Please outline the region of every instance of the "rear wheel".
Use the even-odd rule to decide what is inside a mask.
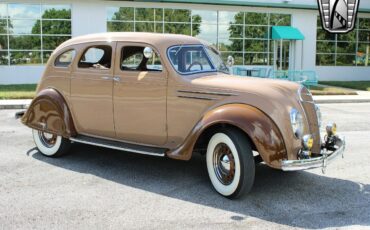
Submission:
[[[48,133],[33,129],[33,138],[37,148],[44,155],[50,157],[57,157],[67,153],[70,147],[71,142],[67,139],[57,135]]]
[[[213,186],[218,193],[228,198],[237,198],[249,192],[253,186],[255,174],[255,166],[253,154],[248,138],[241,131],[234,129],[229,129],[224,131],[215,133],[211,138],[208,144],[206,158],[208,173]]]

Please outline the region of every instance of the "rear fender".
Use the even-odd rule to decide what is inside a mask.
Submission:
[[[31,128],[50,133],[60,135],[66,138],[76,135],[76,130],[67,104],[65,100],[61,94],[56,90],[52,88],[46,88],[48,89],[41,90],[33,100],[30,105],[28,109],[21,119],[22,123]]]

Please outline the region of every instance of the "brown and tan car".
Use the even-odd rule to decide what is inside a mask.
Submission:
[[[286,81],[232,76],[220,57],[218,51],[203,41],[189,36],[179,35],[143,33],[103,33],[73,38],[63,43],[52,53],[37,89],[37,95],[22,118],[22,122],[33,130],[33,135],[36,146],[42,154],[52,157],[59,156],[67,152],[72,142],[77,142],[137,153],[183,160],[189,160],[194,153],[205,154],[207,167],[210,179],[216,191],[226,197],[237,197],[249,191],[253,185],[255,174],[255,163],[263,162],[270,167],[286,171],[301,170],[320,167],[325,168],[328,162],[344,152],[345,141],[336,134],[336,126],[333,122],[326,127],[327,133],[321,142],[320,135],[320,111],[313,101],[310,91],[298,84]]]

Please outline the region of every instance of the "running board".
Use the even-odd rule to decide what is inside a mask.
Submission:
[[[110,140],[99,138],[82,135],[78,135],[78,136],[69,138],[71,141],[80,143],[92,145],[96,146],[109,148],[118,150],[130,152],[142,154],[156,156],[164,157],[167,150],[168,149],[153,147],[145,146],[127,143],[118,141]]]

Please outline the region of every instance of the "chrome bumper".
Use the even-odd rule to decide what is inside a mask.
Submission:
[[[316,168],[322,168],[323,173],[325,173],[325,170],[328,163],[329,163],[336,158],[341,155],[343,157],[344,152],[345,148],[345,138],[343,137],[337,137],[337,140],[335,146],[336,147],[335,151],[329,153],[326,149],[321,150],[321,155],[323,156],[308,159],[296,160],[283,160],[281,163],[281,167],[283,171],[291,171],[304,170]]]

